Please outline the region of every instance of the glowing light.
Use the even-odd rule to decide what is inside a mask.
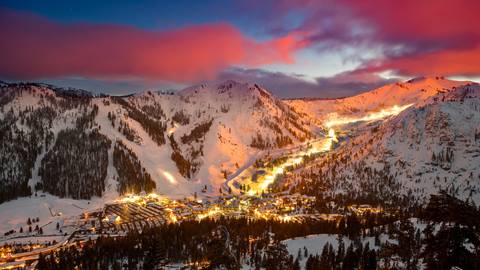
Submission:
[[[276,176],[271,174],[267,176],[266,176],[264,180],[260,185],[259,187],[261,192],[262,191],[263,191],[267,189],[269,185],[271,185],[274,181],[274,177]]]
[[[176,216],[171,208],[165,208],[165,211],[168,212],[168,217],[171,223],[177,223],[178,221],[177,216]]]
[[[147,198],[150,199],[159,200],[160,198],[161,197],[157,194],[155,193],[151,193],[147,195]]]
[[[328,128],[328,133],[323,140],[314,141],[309,149],[304,151],[300,151],[294,156],[289,157],[286,161],[278,165],[269,171],[262,177],[258,178],[258,183],[249,183],[250,187],[246,194],[249,196],[255,196],[261,194],[266,191],[271,184],[273,184],[277,176],[284,174],[286,170],[289,166],[295,166],[300,165],[303,161],[305,156],[330,151],[336,142],[338,142],[337,135],[333,127],[334,126],[341,125],[361,121],[369,121],[378,120],[386,117],[396,115],[414,104],[407,104],[409,105],[399,106],[396,105],[390,108],[384,109],[378,112],[373,112],[365,116],[356,118],[337,118],[336,115],[330,117],[330,119],[325,124]],[[289,219],[288,217],[282,219]]]
[[[171,135],[175,132],[178,126],[176,123],[168,130],[168,134]]]
[[[325,124],[326,127],[331,128],[331,127],[341,125],[353,123],[361,121],[373,121],[383,119],[383,118],[399,114],[399,113],[413,105],[413,102],[412,104],[408,104],[403,106],[393,105],[395,106],[385,109],[380,110],[382,111],[377,112],[373,112],[367,115],[362,117],[356,118],[351,117],[337,118],[335,114]]]
[[[378,213],[382,212],[382,208],[378,207],[373,207],[369,205],[353,205],[348,207],[350,208],[350,209],[360,215],[362,215],[368,212],[373,213]]]
[[[220,214],[222,213],[221,209],[217,206],[215,206],[215,207],[207,211],[209,212],[202,214],[200,214],[197,216],[199,220],[201,220],[207,217],[216,216],[214,215]]]
[[[18,269],[23,268],[25,267],[25,263],[20,263],[18,264],[11,265],[3,267],[1,268],[3,269]]]
[[[164,171],[162,172],[166,179],[172,184],[177,184],[177,182],[175,178],[174,178],[172,174],[166,171]]]
[[[130,194],[126,194],[125,197],[122,198],[117,200],[118,202],[125,203],[135,203],[142,199],[141,198],[141,197],[137,195]]]
[[[333,138],[331,139],[336,138],[335,131],[331,128],[330,128],[328,133],[328,137]]]
[[[174,215],[176,214],[171,213],[169,216],[171,222],[174,223],[178,222],[178,220],[176,216]]]
[[[293,220],[293,217],[291,216],[283,215],[285,216],[280,216],[278,217],[280,221],[285,222],[289,222]]]

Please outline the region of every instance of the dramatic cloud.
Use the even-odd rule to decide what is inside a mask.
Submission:
[[[316,97],[332,98],[350,96],[357,94],[361,92],[374,89],[389,83],[395,82],[395,80],[388,80],[372,74],[363,72],[345,72],[332,77],[319,77],[312,80],[306,78],[301,75],[287,74],[280,72],[272,72],[260,69],[247,69],[233,68],[223,71],[219,76],[219,80],[233,79],[238,81],[247,82],[255,82],[265,87],[276,95],[283,98]]]
[[[320,50],[327,50],[334,51],[339,48],[347,47],[356,48],[376,48],[379,54],[373,59],[364,60],[361,70],[382,71],[388,70],[401,75],[480,75],[480,65],[476,64],[480,56],[480,21],[477,14],[480,9],[480,1],[470,0],[448,0],[428,1],[406,0],[402,1],[350,0],[322,0],[318,1],[310,0],[302,1],[283,1],[279,3],[269,2],[277,15],[287,18],[293,14],[301,14],[302,19],[298,27],[292,29],[288,24],[284,24],[284,28],[279,27],[279,23],[272,24],[272,32],[282,34],[293,30],[302,32],[310,44]]]
[[[411,55],[386,59],[377,63],[373,61],[367,64],[362,70],[365,72],[376,72],[386,70],[392,70],[399,74],[411,76],[431,76],[435,75],[452,76],[476,76],[480,74],[480,47],[477,48],[458,50],[453,49],[449,50],[443,50],[415,55]]]
[[[376,33],[379,40],[387,42],[412,44],[417,44],[420,46],[428,45],[429,49],[437,47],[463,47],[478,43],[480,36],[479,28],[480,24],[478,18],[478,10],[480,10],[480,2],[473,0],[448,0],[426,1],[409,0],[399,1],[378,1],[368,0],[362,1],[344,0],[347,5],[351,7],[352,12],[358,20],[362,20],[370,24]]]
[[[480,1],[462,0],[416,1],[412,0],[400,1],[350,1],[353,12],[360,18],[370,24],[374,30],[376,42],[385,46],[385,58],[366,64],[370,66],[375,65],[374,70],[391,70],[402,75],[476,75],[480,74],[480,20],[478,20],[478,10],[480,10]],[[402,48],[398,50],[390,48]]]
[[[298,37],[294,34],[263,42],[258,42],[245,36],[233,26],[222,23],[193,26],[167,31],[147,31],[132,27],[117,25],[71,24],[60,24],[32,14],[0,9],[0,31],[2,38],[0,45],[0,75],[16,79],[28,79],[70,76],[80,76],[94,78],[141,78],[151,80],[160,80],[180,82],[189,82],[215,77],[219,71],[233,65],[238,65],[251,67],[278,62],[289,63],[293,61],[292,53],[306,43],[296,41]]]
[[[195,25],[164,31],[150,31],[129,26],[79,23],[59,23],[33,14],[0,9],[0,31],[2,38],[0,45],[0,77],[7,79],[51,79],[79,77],[86,80],[107,81],[106,88],[115,90],[119,82],[135,81],[135,84],[120,84],[126,91],[134,86],[185,85],[207,80],[230,79],[258,82],[270,88],[283,97],[315,96],[334,97],[349,95],[377,87],[389,81],[382,78],[377,74],[389,74],[407,77],[430,75],[480,77],[480,21],[477,14],[480,9],[480,0],[445,0],[429,1],[415,0],[393,1],[369,0],[278,0],[250,1],[235,2],[235,8],[221,8],[225,23],[218,23],[218,16],[202,18],[201,22],[216,22],[211,24]],[[295,61],[294,53],[303,48],[296,65],[275,65],[276,63],[287,64]],[[329,78],[322,77],[322,71],[330,74],[341,73]],[[296,74],[297,69],[309,75]],[[277,68],[283,72],[268,72]],[[243,33],[249,33],[254,39]]]

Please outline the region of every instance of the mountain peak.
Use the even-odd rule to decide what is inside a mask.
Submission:
[[[220,83],[218,83],[218,87],[228,85],[239,85],[243,83],[236,81],[232,79],[228,79]]]
[[[210,83],[206,83],[185,88],[178,93],[183,96],[190,95],[202,94],[215,95],[229,93],[230,96],[232,94],[242,96],[247,93],[251,93],[255,88],[260,92],[269,92],[264,90],[256,84],[247,82],[241,82],[229,79],[222,82]]]
[[[217,84],[217,90],[219,90],[219,93],[223,93],[231,89],[240,89],[245,88],[241,86],[243,86],[247,87],[248,85],[248,83],[241,83],[237,81],[232,80],[228,79],[230,80],[227,80],[222,83]]]
[[[441,76],[419,76],[421,77],[416,77],[408,80],[404,83],[413,83],[429,81],[437,81],[446,80],[445,77]]]
[[[35,88],[39,90],[47,90],[52,91],[60,95],[66,96],[77,97],[91,97],[104,96],[104,94],[96,94],[90,91],[78,88],[70,87],[61,87],[46,83],[36,82],[19,82],[11,83],[0,81],[0,86],[10,88]]]

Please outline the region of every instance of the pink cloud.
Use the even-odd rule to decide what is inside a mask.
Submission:
[[[402,1],[378,1],[368,0],[362,1],[346,0],[352,9],[354,16],[360,18],[374,29],[374,41],[387,46],[402,44],[405,48],[405,52],[387,53],[385,58],[366,63],[366,70],[374,70],[379,71],[392,70],[399,74],[412,76],[427,75],[467,75],[475,76],[480,74],[480,21],[477,16],[480,9],[480,1],[464,0],[449,0],[427,1],[406,0]]]
[[[305,21],[296,29],[309,33],[308,40],[322,50],[329,50],[344,47],[370,47],[378,49],[379,55],[372,61],[366,61],[360,71],[365,72],[369,70],[376,71],[393,70],[402,75],[480,75],[480,67],[479,63],[480,53],[480,21],[477,14],[480,9],[480,1],[470,0],[442,0],[432,1],[404,0],[400,1],[356,0],[304,0],[300,1],[283,1],[275,7],[278,14],[287,14],[293,10],[305,10]]]
[[[470,49],[454,50],[443,50],[416,55],[386,59],[377,63],[373,62],[368,64],[363,70],[366,71],[374,72],[386,70],[391,70],[399,74],[413,76],[425,75],[428,76],[436,75],[449,76],[461,75],[468,76],[478,76],[480,73],[480,47]]]
[[[0,9],[0,31],[2,38],[0,45],[0,75],[18,79],[30,79],[46,77],[73,76],[80,76],[96,78],[105,78],[136,77],[145,79],[187,82],[215,77],[218,72],[227,67],[234,65],[253,67],[278,62],[290,63],[294,60],[292,54],[300,47],[297,34],[293,34],[277,39],[259,42],[242,34],[237,28],[225,23],[221,23],[192,26],[166,31],[148,31],[122,25],[60,24],[32,14]]]
[[[380,39],[402,41],[407,42],[411,41],[434,40],[441,43],[451,44],[460,45],[456,42],[468,42],[472,41],[477,42],[480,38],[478,14],[478,10],[480,10],[480,2],[473,0],[448,0],[426,1],[411,0],[395,1],[382,1],[366,0],[362,1],[348,0],[344,0],[345,4],[350,7],[354,16],[370,24],[374,29]]]

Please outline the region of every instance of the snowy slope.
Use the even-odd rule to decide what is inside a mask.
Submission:
[[[88,130],[96,130],[113,142],[108,152],[108,165],[102,197],[114,198],[118,196],[117,189],[119,175],[112,161],[115,142],[120,139],[138,158],[141,165],[151,176],[156,185],[156,191],[174,197],[184,197],[203,190],[207,185],[206,195],[216,195],[227,177],[237,174],[260,154],[281,147],[287,148],[312,138],[319,129],[313,123],[324,119],[333,112],[342,115],[362,115],[394,105],[416,104],[399,115],[372,129],[367,126],[360,135],[350,140],[334,154],[349,161],[342,164],[341,175],[350,181],[335,182],[335,192],[345,192],[359,189],[370,180],[358,181],[353,172],[354,166],[366,166],[382,171],[388,167],[388,174],[399,179],[402,188],[391,188],[390,193],[416,193],[420,199],[441,188],[450,188],[468,197],[478,197],[476,187],[478,175],[480,130],[478,107],[478,86],[467,82],[448,81],[442,78],[422,78],[390,85],[354,97],[337,100],[299,100],[281,101],[266,90],[255,84],[227,81],[219,84],[201,85],[190,87],[177,93],[147,92],[124,97],[92,96],[80,90],[57,89],[47,85],[29,84],[3,84],[0,93],[0,120],[5,121],[11,111],[17,118],[15,125],[28,134],[32,128],[21,117],[29,118],[32,112],[40,108],[53,108],[56,113],[52,121],[42,120],[42,129],[53,134],[51,141],[47,146],[41,138],[37,146],[39,150],[30,166],[31,174],[28,184],[31,188],[43,181],[38,174],[40,165],[46,154],[51,151],[59,132],[75,126],[78,119],[97,106],[98,110]],[[154,139],[140,120],[132,116],[132,110],[138,111],[142,116],[165,127]],[[180,170],[178,163],[171,156],[176,151],[190,166],[188,175]],[[121,127],[129,130],[133,137],[129,139]],[[7,158],[4,164],[15,164],[15,160]],[[7,175],[18,173],[19,168],[14,168]],[[432,162],[432,155],[441,157]],[[4,142],[8,143],[11,138],[7,136]],[[16,177],[10,177],[8,181],[15,181]],[[257,144],[260,135],[262,144]],[[256,139],[257,146],[251,146]],[[158,136],[164,139],[159,143]]]
[[[333,159],[326,159],[301,171],[297,179],[301,179],[313,171],[323,171],[323,181],[330,184],[328,193],[333,194],[347,194],[352,197],[375,196],[380,200],[393,201],[396,196],[406,196],[413,202],[423,202],[428,200],[430,194],[436,193],[440,190],[446,190],[464,199],[470,199],[480,204],[480,84],[469,84],[434,95],[418,102],[415,107],[410,108],[383,123],[378,123],[349,140],[330,155]]]
[[[297,110],[319,119],[324,120],[334,117],[349,116],[355,115],[360,116],[394,106],[401,106],[409,104],[415,104],[439,93],[449,92],[456,87],[472,83],[467,81],[456,81],[445,79],[442,77],[422,77],[403,82],[393,83],[355,96],[337,99],[321,99],[317,100],[301,99],[296,99],[285,101]]]
[[[253,137],[259,134],[264,138],[268,138],[274,148],[274,142],[279,130],[283,136],[288,136],[294,143],[298,143],[313,136],[312,132],[313,128],[308,122],[303,120],[280,101],[265,90],[256,85],[228,81],[222,84],[212,85],[202,85],[188,88],[173,96],[152,94],[148,97],[143,93],[129,99],[139,107],[156,101],[161,106],[169,122],[168,133],[173,135],[176,141],[180,143],[180,147],[185,157],[191,158],[193,152],[202,148],[203,156],[194,160],[201,163],[199,171],[191,178],[205,184],[219,187],[224,180],[223,170],[229,175],[234,172],[260,150],[250,146]],[[181,137],[187,134],[197,126],[213,119],[212,125],[203,140],[195,141],[185,144],[181,144]],[[190,123],[184,125],[170,121],[174,115],[180,111],[190,119]],[[273,129],[269,124],[274,125],[278,130]],[[294,125],[299,123],[298,128]]]
[[[39,142],[40,150],[31,169],[32,175],[28,185],[32,188],[43,180],[37,175],[40,164],[46,153],[51,151],[59,132],[68,128],[73,128],[81,116],[97,107],[98,111],[89,130],[97,130],[113,142],[108,152],[109,163],[105,180],[105,196],[114,198],[117,192],[116,181],[118,174],[112,163],[112,150],[116,141],[120,140],[135,153],[144,169],[149,173],[156,184],[156,191],[175,197],[189,196],[207,186],[207,194],[216,194],[227,176],[235,172],[262,150],[279,148],[300,143],[313,137],[315,129],[308,118],[302,117],[266,90],[255,84],[240,83],[232,81],[217,84],[193,86],[177,93],[147,92],[124,97],[92,96],[82,90],[59,89],[52,86],[40,84],[3,84],[1,91],[2,109],[0,119],[6,121],[7,114],[11,112],[17,117],[16,124],[20,129],[30,133],[31,128],[23,123],[22,117],[28,117],[35,110],[46,107],[52,108],[56,113],[51,123],[42,122],[46,132],[52,132],[53,140],[48,146]],[[129,114],[133,109],[149,120],[165,125],[166,132],[154,134],[164,138],[164,143],[158,143],[159,139],[155,140],[142,123]],[[183,158],[193,165],[188,176],[180,172],[177,164],[172,159],[173,146],[168,136],[173,138],[177,145],[177,150]],[[84,106],[71,106],[67,104],[78,99],[86,100]],[[126,127],[136,139],[128,139],[119,126]],[[260,136],[264,145],[252,147],[253,140]],[[211,124],[205,130],[192,134],[200,126],[207,123]]]

